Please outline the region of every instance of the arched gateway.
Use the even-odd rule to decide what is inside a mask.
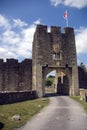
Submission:
[[[45,80],[47,74],[53,70],[56,70],[56,78],[57,82],[55,82],[57,87],[58,92],[63,93],[61,94],[66,94],[74,96],[79,94],[78,74],[77,60],[76,53],[75,38],[74,33],[74,29],[70,27],[68,27],[64,29],[64,33],[61,33],[61,28],[59,27],[52,26],[51,28],[51,32],[47,32],[47,26],[41,25],[37,25],[36,31],[34,35],[33,45],[32,64],[32,88],[37,91],[38,98],[44,96],[44,92]],[[59,73],[61,72],[62,74]]]

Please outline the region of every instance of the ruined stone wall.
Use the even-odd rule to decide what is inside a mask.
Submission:
[[[79,80],[79,88],[87,89],[87,72],[84,68],[80,67],[78,67]]]
[[[36,91],[23,91],[19,92],[1,92],[0,95],[0,105],[6,104],[19,102],[29,100],[37,98],[36,97]]]
[[[18,60],[12,59],[7,59],[5,63],[1,58],[0,60],[0,91],[24,91],[31,90],[32,88],[32,60],[28,59],[26,59],[20,63],[18,63]]]

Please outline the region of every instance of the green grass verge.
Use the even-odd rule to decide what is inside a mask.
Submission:
[[[87,114],[87,102],[80,100],[80,96],[71,96],[71,98],[79,102],[83,107]]]
[[[32,100],[19,103],[17,103],[6,105],[0,105],[0,123],[3,123],[4,125],[4,127],[0,130],[14,130],[14,128],[17,128],[22,126],[33,116],[37,113],[45,106],[49,104],[49,99],[47,98],[40,98],[38,99]],[[19,121],[14,121],[12,120],[12,116],[16,114],[19,114],[21,116],[21,120]]]

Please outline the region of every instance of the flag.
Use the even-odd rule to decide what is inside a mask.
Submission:
[[[67,11],[65,11],[63,16],[65,20],[66,18],[67,20],[68,14],[67,16]]]
[[[63,15],[63,17],[66,21],[66,25],[68,28],[68,15],[66,10]]]

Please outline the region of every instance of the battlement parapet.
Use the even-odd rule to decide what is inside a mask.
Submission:
[[[64,27],[64,32],[65,34],[69,34],[74,33],[74,28],[70,27],[66,27],[65,29]]]
[[[45,25],[37,25],[36,32],[43,32],[47,33],[47,26]]]
[[[51,33],[53,34],[57,33],[61,33],[61,27],[51,26]]]
[[[37,25],[36,32],[39,33],[48,33],[48,31],[46,30],[48,30],[46,25]],[[56,34],[62,34],[61,28],[60,26],[51,26],[51,32],[49,33]],[[71,27],[68,27],[64,28],[64,33],[63,34],[73,34],[74,33],[74,29]]]
[[[4,60],[2,59],[0,59],[0,64],[1,66],[4,62]]]
[[[18,60],[16,59],[10,58],[12,59],[6,59],[6,62],[9,66],[9,64],[13,65],[11,64],[15,65],[13,64],[18,64]]]
[[[24,59],[23,61],[19,62],[18,59],[14,59],[13,58],[9,59],[6,59],[6,63],[4,60],[5,59],[0,59],[0,65],[4,64],[9,65],[22,64],[31,64],[32,63],[32,59]]]
[[[32,59],[25,59],[20,63],[25,64],[31,64],[32,63]]]

